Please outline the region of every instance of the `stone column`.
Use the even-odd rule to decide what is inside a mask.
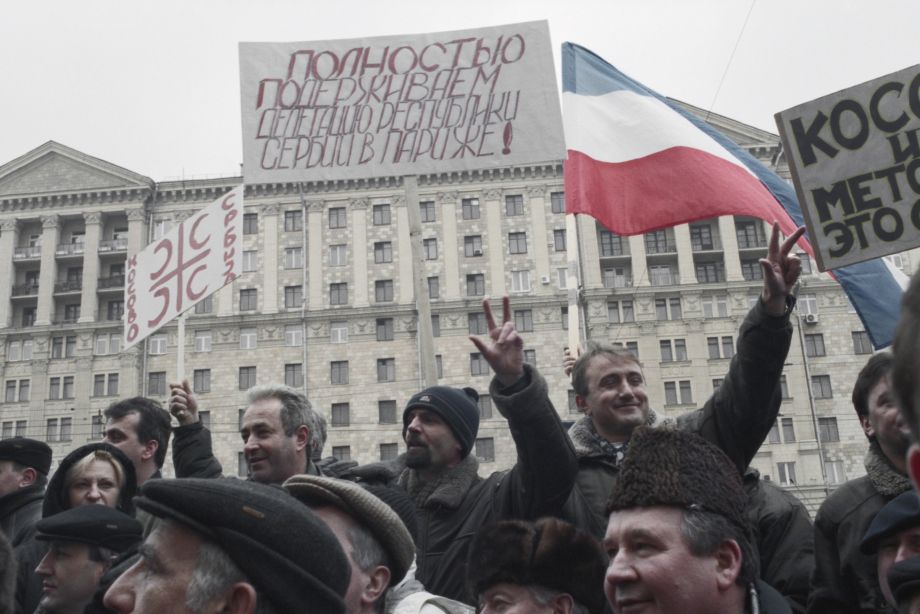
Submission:
[[[487,295],[495,299],[502,297],[507,293],[504,271],[504,234],[502,226],[501,195],[501,190],[487,190],[483,195],[483,204],[485,208],[487,236],[488,256]]]
[[[14,271],[13,256],[18,240],[19,229],[17,219],[5,219],[0,226],[0,267],[9,272],[11,277]],[[0,283],[0,328],[10,327],[12,315],[11,295],[12,287],[16,282],[15,277],[7,283]]]
[[[645,247],[644,235],[633,235],[628,237],[631,258],[632,272],[633,279],[632,280],[633,286],[650,286],[650,281],[648,272],[647,257]]]
[[[101,228],[102,214],[98,212],[84,213],[85,227],[85,240],[83,262],[81,297],[81,306],[79,322],[84,323],[94,322],[97,318],[98,302],[97,290],[99,273],[99,266],[98,249],[101,237]]]
[[[743,276],[740,263],[739,251],[736,231],[734,217],[730,215],[718,217],[719,232],[721,240],[726,277],[726,281],[743,281]]]
[[[308,261],[308,284],[309,288],[308,309],[312,311],[324,309],[323,295],[324,291],[323,275],[324,265],[323,242],[323,217],[324,205],[323,201],[308,201],[307,206],[307,226],[308,238],[307,242],[309,254]]]
[[[262,207],[263,219],[262,249],[263,259],[262,265],[263,279],[262,314],[273,314],[278,312],[278,299],[279,291],[284,291],[278,287],[278,258],[278,209],[277,205],[272,204]]]
[[[530,211],[530,217],[532,224],[530,234],[534,260],[536,270],[532,285],[537,295],[555,294],[554,286],[550,284],[545,285],[540,281],[544,277],[555,277],[550,269],[548,243],[553,238],[548,234],[546,222],[545,205],[546,185],[528,187],[528,199]]]
[[[368,292],[368,286],[369,282],[367,274],[368,246],[367,241],[367,212],[369,201],[365,198],[350,200],[349,207],[351,215],[352,237],[352,252],[353,258],[352,271],[354,307],[364,307],[369,305]]]
[[[680,224],[674,228],[676,246],[678,255],[679,279],[680,285],[697,284],[689,226],[688,224]]]
[[[426,264],[422,257],[421,249],[418,249],[420,260],[414,263],[413,255],[411,230],[408,207],[413,206],[418,207],[418,203],[407,204],[407,200],[403,196],[393,197],[392,204],[395,210],[397,251],[397,272],[399,283],[399,294],[395,298],[399,304],[414,304],[414,286],[413,277],[415,267],[425,268]],[[420,247],[422,239],[419,235],[418,239]],[[417,223],[420,224],[417,215]]]
[[[587,289],[603,287],[603,283],[600,265],[600,255],[597,237],[597,223],[595,219],[587,215],[577,215],[576,220],[578,228],[579,244],[579,258],[582,277],[581,283],[583,287]],[[574,246],[568,245],[567,250],[575,249]]]
[[[137,208],[126,211],[129,225],[128,237],[127,254],[129,258],[143,250],[147,243],[147,216],[146,211],[142,208]]]
[[[456,210],[459,194],[455,191],[438,194],[437,199],[441,206],[441,222],[443,246],[443,256],[444,260],[443,275],[440,280],[441,297],[445,300],[456,300],[461,297],[458,235]]]
[[[60,228],[58,215],[42,216],[42,224],[43,228],[41,252],[41,265],[39,280],[39,292],[36,322],[36,326],[49,325],[54,315],[54,300],[53,295],[57,269],[55,255],[59,239]]]

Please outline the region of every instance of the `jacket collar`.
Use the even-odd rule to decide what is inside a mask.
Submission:
[[[473,454],[469,454],[457,465],[445,471],[435,480],[425,483],[420,480],[418,472],[412,469],[406,468],[400,473],[399,483],[414,500],[417,507],[430,507],[441,506],[451,509],[455,509],[459,507],[467,493],[474,483],[479,480],[478,471],[478,461]],[[404,463],[404,454],[398,458]]]
[[[876,440],[870,440],[870,445],[865,457],[865,466],[868,478],[877,492],[888,498],[892,498],[912,488],[909,479],[894,468],[885,456]]]
[[[43,499],[44,495],[44,486],[33,485],[16,490],[0,498],[0,518],[4,517],[9,514],[34,501]]]
[[[599,440],[599,436],[589,416],[584,415],[573,424],[568,433],[574,447],[577,458],[611,458],[611,455],[606,452]],[[666,420],[661,420],[654,410],[650,409],[647,422],[648,426],[661,426]]]

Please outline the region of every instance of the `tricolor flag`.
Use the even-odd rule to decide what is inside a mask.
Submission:
[[[567,213],[587,213],[619,235],[634,235],[697,220],[726,215],[748,215],[771,222],[777,220],[786,235],[805,222],[792,187],[754,157],[711,126],[623,73],[589,50],[567,42],[562,47],[563,111],[567,156],[564,175]],[[835,276],[850,299],[877,349],[891,344],[903,287],[885,261],[878,259],[834,270]],[[804,237],[799,243],[810,255],[814,252]]]

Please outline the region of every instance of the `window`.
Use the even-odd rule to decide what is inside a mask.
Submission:
[[[485,293],[485,283],[484,274],[480,273],[475,274],[468,274],[466,277],[466,292],[467,296],[483,296]]]
[[[91,439],[98,440],[103,438],[103,432],[104,426],[103,419],[104,419],[102,415],[93,415],[91,418]]]
[[[480,219],[480,206],[478,198],[468,198],[461,201],[462,217],[463,220],[473,220]]]
[[[348,325],[347,321],[334,321],[330,323],[330,343],[347,343],[348,339]]]
[[[15,424],[15,436],[22,437],[26,436],[27,426],[27,420],[17,420]]]
[[[241,289],[239,292],[239,311],[253,311],[257,309],[257,289],[253,288],[248,289]]]
[[[608,257],[621,256],[625,254],[622,238],[614,233],[600,227],[598,230],[598,241],[602,257]]]
[[[328,210],[328,225],[330,229],[337,229],[346,228],[347,222],[346,208],[342,207],[333,207]]]
[[[789,394],[787,379],[785,374],[782,374],[780,377],[781,399],[787,399],[791,398]]]
[[[796,485],[795,466],[795,462],[778,462],[777,466],[779,478],[779,483],[784,486]]]
[[[677,283],[677,276],[669,265],[653,265],[649,267],[649,274],[650,284],[653,286],[671,285]]]
[[[811,314],[818,315],[818,306],[816,294],[801,294],[798,298],[796,306],[800,314],[808,315]]]
[[[303,386],[303,367],[302,363],[288,363],[284,365],[285,385],[295,388],[299,388]]]
[[[377,382],[392,382],[396,380],[395,363],[395,358],[385,358],[381,359],[377,359]]]
[[[294,325],[285,325],[285,346],[303,346],[303,330],[302,325],[296,324]]]
[[[763,279],[763,272],[759,260],[741,259],[741,267],[743,278],[748,281],[755,281]]]
[[[632,283],[631,277],[626,273],[627,269],[624,267],[603,268],[602,274],[603,284],[605,288],[621,288],[630,287]]]
[[[21,327],[29,327],[34,325],[36,317],[36,308],[32,307],[23,307],[21,314]]]
[[[211,369],[196,369],[193,373],[193,391],[196,393],[209,393],[211,389]]]
[[[392,301],[394,297],[394,289],[393,280],[377,280],[375,283],[375,302],[385,302]]]
[[[23,360],[30,360],[32,357],[33,343],[31,339],[26,339],[24,340],[18,340],[10,341],[7,350],[7,360],[11,362]]]
[[[8,403],[12,403],[16,401],[17,394],[17,382],[14,380],[8,380],[6,383],[5,394],[4,401]]]
[[[394,338],[394,322],[393,318],[376,318],[376,335],[377,341],[392,341]]]
[[[568,409],[569,413],[579,413],[580,411],[577,404],[576,397],[576,393],[572,390],[568,390],[567,397],[567,401]]]
[[[626,323],[635,322],[633,303],[633,301],[621,301],[622,315],[622,322]]]
[[[689,380],[682,380],[679,382],[680,400],[682,404],[693,404],[691,384]]]
[[[839,442],[840,440],[836,417],[818,417],[819,440],[822,442]]]
[[[791,417],[783,417],[781,420],[781,425],[783,436],[784,443],[792,443],[796,441],[796,438],[793,420]]]
[[[256,366],[239,367],[239,390],[247,390],[256,385]]]
[[[290,309],[301,308],[303,301],[303,290],[302,285],[297,285],[295,286],[287,286],[284,288],[285,308]]]
[[[107,315],[107,320],[112,321],[121,320],[124,312],[124,304],[123,300],[113,300],[107,302],[107,307],[106,311]],[[79,306],[77,306],[77,311],[76,318],[73,318],[74,322],[79,316]],[[65,319],[69,319],[68,315],[65,310]],[[69,305],[65,307],[74,307]]]
[[[740,249],[744,249],[762,247],[766,247],[766,240],[763,225],[760,221],[750,221],[736,220],[735,224],[738,246]]]
[[[620,323],[621,320],[619,302],[617,301],[607,301],[607,315],[609,323]]]
[[[424,258],[427,260],[436,260],[438,257],[438,246],[436,238],[429,238],[423,240],[423,248]]]
[[[560,289],[568,289],[568,271],[567,267],[556,268],[557,278],[557,284]]]
[[[475,312],[471,313],[468,313],[468,333],[471,335],[483,335],[488,333],[485,314],[481,312]]]
[[[331,426],[336,427],[346,427],[350,426],[350,406],[348,402],[331,403]]]
[[[397,406],[395,400],[378,400],[378,422],[381,424],[393,424],[397,423]]]
[[[337,459],[341,461],[351,461],[351,451],[350,446],[347,445],[343,446],[332,446],[332,456]]]
[[[46,420],[46,441],[53,442],[58,440],[58,418],[52,418]]]
[[[670,233],[665,230],[648,232],[644,235],[646,252],[650,254],[669,253],[676,251],[676,246]]]
[[[872,354],[872,347],[868,335],[865,331],[853,331],[852,334],[854,354]]]
[[[387,225],[391,224],[391,209],[389,204],[379,204],[373,206],[372,210],[373,224],[376,225]]]
[[[253,272],[258,270],[258,252],[255,250],[247,250],[242,252],[242,272]]]
[[[106,384],[107,380],[107,376],[104,374],[94,374],[93,391],[93,397],[99,397],[109,395],[117,395],[117,390],[118,374],[111,374],[110,377],[114,375],[114,392],[107,392],[108,388]]]
[[[688,359],[686,344],[685,339],[674,339],[674,361],[687,361]]]
[[[531,290],[530,274],[530,270],[518,270],[511,272],[512,286],[512,292],[527,292]]]
[[[551,208],[551,213],[565,213],[565,196],[564,192],[551,192],[550,196]]]
[[[396,459],[398,455],[398,444],[394,443],[383,443],[379,445],[380,453],[380,461],[390,461]]]
[[[841,484],[847,481],[843,461],[837,460],[826,460],[824,463],[827,480],[828,484]]]
[[[522,195],[505,195],[505,212],[507,217],[516,216],[524,215],[523,197]]]
[[[164,370],[160,372],[152,372],[148,374],[148,387],[147,394],[150,396],[166,396],[166,374]]]
[[[567,250],[566,239],[566,233],[565,229],[553,229],[553,238],[554,250],[557,252],[563,252]]]
[[[492,418],[493,412],[493,408],[491,396],[487,394],[481,394],[478,399],[477,404],[479,409],[480,419],[484,420]]]
[[[494,445],[494,439],[490,437],[488,438],[476,438],[475,443],[474,452],[477,459],[482,462],[492,462],[495,460]]]
[[[713,390],[714,392],[720,388],[724,382],[724,378],[714,378],[716,379],[712,379],[712,384]]]
[[[658,343],[660,344],[661,362],[673,362],[672,342],[669,340],[662,340]]]
[[[826,355],[823,334],[817,333],[819,334],[805,334],[804,338],[806,355],[809,357],[820,357]]]
[[[238,477],[248,477],[248,464],[246,460],[243,452],[238,452]]]
[[[527,237],[525,232],[512,232],[508,234],[509,252],[511,254],[527,254]]]
[[[171,220],[167,219],[155,221],[154,234],[153,238],[156,240],[161,238],[168,233],[172,225]]]
[[[713,250],[714,246],[711,226],[707,225],[691,225],[690,228],[691,246],[693,251],[698,251]]]
[[[688,380],[682,380],[678,382],[664,382],[665,394],[665,401],[667,405],[685,404],[693,404],[692,395],[691,382]]]
[[[728,308],[727,297],[724,295],[710,295],[708,296],[703,296],[701,301],[702,305],[703,314],[705,318],[722,317],[728,317]]]
[[[96,336],[94,353],[98,355],[115,354],[120,352],[121,342],[121,333],[103,333]],[[31,339],[29,342],[29,356],[31,359]]]
[[[210,352],[212,349],[212,335],[210,330],[196,330],[194,334],[195,352]]]
[[[421,201],[419,204],[420,215],[422,223],[432,222],[436,222],[436,207],[434,201]]]
[[[655,300],[656,312],[656,319],[660,321],[667,320],[680,320],[682,316],[681,302],[679,297],[674,297],[669,299],[663,298]]]
[[[811,378],[813,396],[817,399],[822,399],[833,398],[830,376],[829,375],[812,375]]]
[[[209,295],[197,303],[195,305],[195,314],[210,314],[213,310],[213,295]]]
[[[61,398],[61,377],[49,377],[49,399],[53,400],[57,400]],[[9,393],[9,388],[10,382],[8,382],[7,386],[7,393]],[[16,384],[13,382],[14,386]]]
[[[303,216],[301,210],[284,211],[284,232],[290,232],[301,231],[303,228]]]
[[[347,283],[343,282],[331,283],[329,286],[329,301],[330,305],[346,305],[348,301],[348,288]]]
[[[729,358],[733,357],[734,353],[734,346],[733,341],[731,336],[724,336],[721,338],[722,344],[722,354],[723,358]]]
[[[374,259],[375,263],[387,263],[392,262],[392,243],[388,241],[383,242],[378,242],[374,243]]]
[[[778,421],[774,421],[768,434],[767,441],[768,443],[773,444],[781,443],[781,439],[779,430]]]
[[[332,361],[330,364],[330,382],[334,385],[347,385],[349,382],[349,365],[348,361]]]
[[[435,356],[437,379],[443,378],[443,364],[442,355],[439,354]]]
[[[470,235],[464,237],[464,255],[467,257],[478,257],[483,255],[482,243],[482,239],[481,235]]]
[[[258,234],[258,215],[255,213],[244,213],[243,220],[243,234],[245,235]]]
[[[208,409],[204,411],[199,411],[198,413],[199,421],[203,427],[209,429],[209,431],[211,427],[210,412]]]
[[[722,337],[708,337],[707,340],[708,354],[710,359],[731,358],[734,354],[734,346],[732,336],[724,336]]]
[[[435,276],[427,277],[427,281],[428,293],[429,299],[438,299],[440,295],[439,277]]]
[[[257,346],[257,329],[253,328],[242,328],[239,333],[240,349],[255,349]]]
[[[533,332],[533,317],[532,310],[528,309],[522,310],[514,310],[513,317],[515,326],[519,332]]]
[[[335,267],[347,265],[347,246],[344,244],[335,244],[329,246],[329,267]]]
[[[158,334],[159,335],[154,335],[149,338],[148,349],[150,355],[162,355],[167,353],[167,339],[166,335]]]
[[[725,281],[724,263],[720,262],[710,262],[708,263],[700,263],[696,264],[696,275],[698,283],[720,283]]]
[[[801,264],[801,273],[805,275],[811,275],[813,271],[810,258],[808,254],[803,252],[798,252],[797,254],[800,260]]]
[[[676,382],[665,382],[664,386],[665,392],[665,405],[674,405],[678,404],[677,387]]]
[[[569,326],[568,308],[567,306],[560,309],[561,324],[563,330],[568,330]]]
[[[489,375],[489,365],[481,353],[470,353],[470,372],[472,376]]]
[[[291,247],[285,248],[284,265],[284,269],[298,269],[303,267],[303,247]]]
[[[59,441],[70,441],[72,437],[72,418],[68,417],[60,418],[60,428]]]

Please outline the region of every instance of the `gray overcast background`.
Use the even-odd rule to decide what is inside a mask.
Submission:
[[[54,1],[6,3],[0,25],[0,165],[51,139],[158,180],[238,174],[241,158],[237,42],[242,41],[304,41],[460,29],[541,19],[549,20],[558,78],[558,45],[567,40],[588,47],[637,80],[664,94],[776,133],[773,112],[920,62],[916,27],[920,20],[920,0],[758,0],[753,4],[748,0],[609,0],[605,2],[524,0],[394,1],[238,0]],[[750,17],[723,83],[719,85],[750,9]]]

